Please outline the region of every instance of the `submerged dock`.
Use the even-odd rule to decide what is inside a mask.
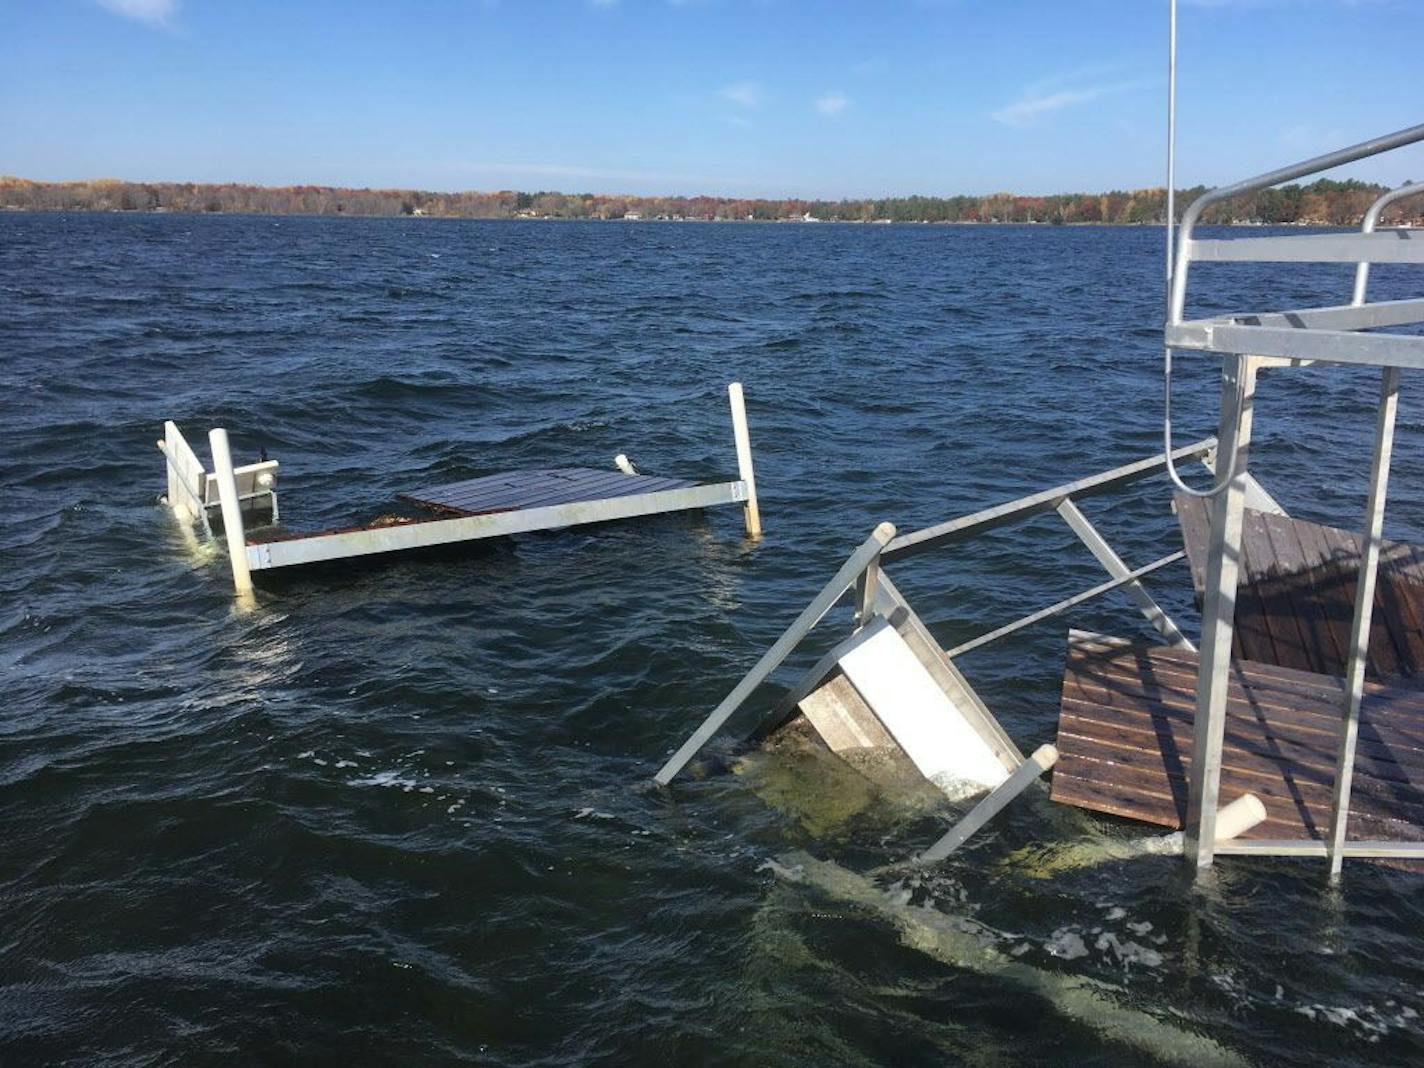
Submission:
[[[1061,758],[1054,770],[1050,796],[1057,802],[1176,829],[1186,827],[1199,659],[1195,653],[1163,646],[1149,646],[1075,633],[1067,655],[1056,744]],[[1249,661],[1233,662],[1221,756],[1220,796],[1227,802],[1249,792],[1264,804],[1267,818],[1232,843],[1218,843],[1217,852],[1250,852],[1253,839],[1263,846],[1291,840],[1302,855],[1323,855],[1330,824],[1344,682],[1339,678]],[[1360,730],[1349,816],[1352,837],[1346,842],[1349,856],[1367,856],[1379,851],[1396,852],[1401,842],[1418,842],[1424,860],[1424,686],[1398,681],[1393,684],[1367,683],[1360,711]]]
[[[252,573],[569,527],[733,504],[741,504],[747,535],[759,538],[762,530],[742,384],[733,381],[728,388],[738,478],[725,481],[705,482],[637,473],[623,454],[615,458],[615,469],[567,467],[512,471],[424,487],[397,495],[399,500],[424,514],[384,516],[374,521],[318,531],[292,531],[276,527],[275,460],[234,469],[224,428],[209,431],[214,470],[207,472],[174,423],[165,424],[165,439],[158,444],[168,461],[168,503],[181,524],[199,521],[211,537],[208,512],[220,506],[235,588],[240,594],[252,591]],[[267,525],[249,533],[247,520],[254,502],[265,504]]]

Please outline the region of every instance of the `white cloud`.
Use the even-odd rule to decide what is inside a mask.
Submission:
[[[752,82],[741,82],[728,85],[718,90],[718,96],[727,101],[743,108],[752,109],[760,106],[762,95],[760,86]]]
[[[1142,82],[1117,82],[1075,87],[1056,88],[1051,84],[1041,83],[1026,87],[1020,95],[1021,99],[991,112],[990,117],[1001,124],[1018,127],[1027,126],[1041,118],[1070,107],[1090,102],[1107,96],[1144,87]]]
[[[603,9],[610,9],[618,6],[620,0],[589,0],[592,7]]]
[[[97,0],[101,6],[117,15],[157,26],[166,26],[178,9],[178,0]]]
[[[830,117],[837,117],[845,111],[849,104],[848,98],[839,92],[830,92],[814,101],[814,107],[821,114]]]

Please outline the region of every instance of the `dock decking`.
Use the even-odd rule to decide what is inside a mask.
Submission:
[[[759,539],[762,530],[743,391],[740,382],[731,382],[728,391],[738,476],[735,480],[708,482],[637,474],[623,453],[614,457],[615,470],[569,467],[506,472],[413,490],[397,498],[431,513],[424,517],[389,515],[370,521],[327,530],[303,532],[276,528],[275,462],[266,460],[238,469],[233,466],[225,428],[214,428],[208,432],[214,470],[208,474],[173,422],[165,423],[165,439],[157,443],[168,463],[168,502],[181,522],[203,521],[205,533],[213,534],[206,518],[208,483],[219,496],[234,587],[240,596],[253,593],[253,572],[454,544],[463,542],[733,504],[741,504],[747,536]],[[245,530],[243,502],[260,498],[270,501],[270,526],[250,538]]]
[[[660,491],[690,488],[697,484],[688,480],[624,473],[614,470],[583,468],[557,468],[514,471],[419,489],[398,495],[399,499],[445,514],[469,516],[613,498]]]
[[[1239,588],[1235,614],[1233,657],[1319,674],[1343,677],[1348,657],[1349,639],[1361,547],[1359,534],[1246,507],[1243,516]],[[1385,541],[1381,548],[1366,675],[1378,679],[1424,674],[1424,552],[1404,543]],[[1208,502],[1180,493],[1173,499],[1199,600],[1203,594],[1209,528]]]
[[[1067,655],[1057,740],[1060,758],[1053,774],[1051,797],[1055,801],[1173,828],[1185,826],[1198,661],[1196,654],[1164,646],[1138,646],[1118,640],[1074,636]],[[1329,832],[1334,771],[1343,704],[1343,684],[1337,679],[1266,664],[1238,661],[1234,662],[1227,707],[1220,794],[1223,805],[1249,791],[1264,803],[1268,818],[1246,834],[1247,838],[1284,840],[1323,839]],[[1424,840],[1424,686],[1397,682],[1365,684],[1349,822],[1351,840]]]

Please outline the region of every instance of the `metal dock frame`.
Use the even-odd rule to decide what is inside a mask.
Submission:
[[[732,381],[727,388],[739,478],[735,480],[534,507],[304,535],[254,542],[247,541],[241,505],[253,495],[239,495],[238,477],[251,477],[277,466],[273,461],[233,468],[225,429],[215,428],[209,434],[215,472],[205,476],[201,465],[171,422],[165,425],[169,436],[158,444],[168,458],[169,500],[177,514],[203,520],[209,535],[204,507],[204,477],[212,481],[212,493],[220,502],[235,591],[241,596],[252,593],[254,572],[511,535],[731,504],[741,504],[747,537],[760,538],[762,529],[742,383]],[[273,521],[277,516],[275,492],[265,491],[270,495]]]
[[[1160,454],[951,520],[897,536],[892,524],[882,522],[850,556],[820,592],[655,775],[655,782],[666,786],[748,700],[846,594],[853,591],[855,611],[852,633],[821,657],[763,718],[754,736],[763,736],[795,715],[797,705],[820,684],[861,629],[880,616],[890,623],[1011,774],[1023,767],[1026,758],[991,713],[954,662],[956,658],[1108,592],[1122,588],[1167,643],[1192,651],[1192,644],[1145,588],[1141,579],[1185,558],[1180,550],[1141,567],[1129,567],[1076,505],[1079,500],[1106,494],[1165,471],[1168,456]],[[1056,512],[1107,572],[1109,580],[945,650],[884,571],[892,558],[949,547],[991,531],[1050,511]],[[1217,440],[1207,439],[1172,451],[1173,461],[1211,457]]]
[[[1345,856],[1424,858],[1424,845],[1404,842],[1350,842],[1347,837],[1350,796],[1401,367],[1424,367],[1424,336],[1362,332],[1424,322],[1424,298],[1371,303],[1366,300],[1370,262],[1424,264],[1424,232],[1375,229],[1384,207],[1424,190],[1420,184],[1402,186],[1381,196],[1367,211],[1360,232],[1218,239],[1197,239],[1194,231],[1204,211],[1212,205],[1424,140],[1422,124],[1208,192],[1193,203],[1183,217],[1170,286],[1169,313],[1163,336],[1169,358],[1173,349],[1218,353],[1223,359],[1217,478],[1234,475],[1212,505],[1186,834],[1186,860],[1198,873],[1211,866],[1216,854],[1328,857],[1331,879],[1338,878]],[[1364,546],[1356,591],[1333,790],[1331,824],[1326,840],[1218,842],[1215,834],[1251,429],[1257,373],[1260,368],[1303,365],[1314,362],[1370,365],[1383,367],[1364,526]],[[1194,262],[1336,262],[1357,264],[1352,301],[1346,305],[1188,320],[1184,316],[1190,269]]]

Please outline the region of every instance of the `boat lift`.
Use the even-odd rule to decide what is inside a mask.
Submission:
[[[1192,204],[1184,215],[1172,274],[1166,348],[1220,355],[1223,366],[1217,477],[1223,490],[1212,502],[1206,571],[1201,663],[1197,674],[1193,750],[1187,823],[1187,856],[1198,870],[1209,867],[1217,853],[1326,857],[1333,879],[1347,856],[1424,859],[1424,842],[1383,840],[1353,841],[1347,835],[1365,679],[1401,369],[1424,367],[1424,336],[1380,331],[1424,322],[1424,298],[1372,303],[1367,300],[1370,263],[1424,264],[1424,234],[1408,229],[1376,229],[1384,207],[1424,190],[1420,185],[1407,185],[1386,193],[1367,210],[1360,232],[1221,239],[1199,239],[1194,232],[1203,212],[1214,204],[1424,141],[1422,124],[1208,192]],[[1339,727],[1328,833],[1319,837],[1218,844],[1215,834],[1230,683],[1252,411],[1259,369],[1315,364],[1362,364],[1382,368],[1372,461],[1344,687],[1339,703]],[[1336,306],[1191,319],[1184,317],[1192,264],[1211,262],[1305,262],[1357,264],[1351,303]]]
[[[1414,669],[1424,655],[1389,657],[1383,642],[1424,654],[1424,551],[1381,538],[1400,369],[1424,367],[1424,336],[1384,331],[1424,322],[1424,299],[1367,301],[1370,262],[1424,264],[1424,233],[1377,227],[1384,209],[1424,190],[1414,183],[1385,193],[1368,209],[1359,232],[1216,239],[1195,234],[1202,213],[1213,204],[1422,141],[1424,124],[1207,193],[1187,209],[1176,251],[1165,334],[1169,391],[1171,350],[1218,354],[1223,360],[1219,437],[1153,457],[905,535],[883,522],[656,775],[666,786],[847,593],[855,591],[854,632],[824,655],[771,709],[755,739],[804,711],[833,748],[869,745],[888,734],[925,774],[977,747],[949,747],[941,730],[938,754],[913,751],[927,732],[898,730],[895,692],[882,679],[855,677],[847,660],[871,636],[896,633],[943,695],[940,703],[919,702],[919,714],[966,725],[1002,766],[1002,773],[976,776],[985,799],[920,860],[940,860],[1051,768],[1054,801],[1185,829],[1179,846],[1196,873],[1208,868],[1217,854],[1324,858],[1334,879],[1348,856],[1413,866],[1424,860],[1424,733],[1415,726],[1424,707],[1424,681]],[[1374,365],[1383,368],[1363,535],[1356,536],[1292,519],[1249,472],[1247,458],[1258,370],[1316,364]],[[1108,581],[948,649],[942,647],[889,579],[882,565],[898,557],[951,545],[1048,510],[1057,512],[1109,574]],[[1148,647],[1104,636],[1070,633],[1057,743],[1024,758],[954,662],[962,655],[1118,588],[1129,594],[1163,643]],[[1186,319],[1189,268],[1207,262],[1337,262],[1357,265],[1352,301],[1340,306]],[[1121,559],[1074,502],[1163,472],[1192,457],[1214,469],[1216,487],[1178,495],[1186,549],[1134,568]],[[1255,661],[1232,655],[1237,625],[1294,628],[1298,636],[1327,625],[1326,587],[1354,604],[1339,653],[1343,679],[1314,662],[1303,670],[1258,641]],[[1190,556],[1203,595],[1201,652],[1147,592],[1141,580]],[[1238,593],[1262,576],[1283,582],[1292,611],[1273,619],[1259,597]],[[1243,518],[1254,515],[1249,548],[1257,574],[1242,574]],[[1365,680],[1374,663],[1402,665],[1403,676]],[[903,658],[881,665],[882,675],[906,675]],[[1382,546],[1388,546],[1388,582],[1377,583]],[[1293,553],[1271,539],[1273,530],[1296,540]],[[1351,820],[1370,837],[1347,835]]]
[[[173,421],[165,424],[165,438],[157,444],[168,462],[167,502],[186,530],[196,521],[211,538],[210,512],[219,509],[236,591],[242,595],[253,591],[252,573],[374,555],[728,504],[741,504],[748,537],[761,537],[762,530],[742,383],[732,382],[728,388],[739,477],[711,484],[639,474],[623,454],[615,458],[615,469],[562,468],[509,472],[401,493],[400,499],[425,513],[418,517],[394,517],[336,530],[305,533],[284,532],[275,527],[279,517],[276,492],[277,460],[233,467],[226,429],[214,428],[209,433],[213,470],[207,472]]]

